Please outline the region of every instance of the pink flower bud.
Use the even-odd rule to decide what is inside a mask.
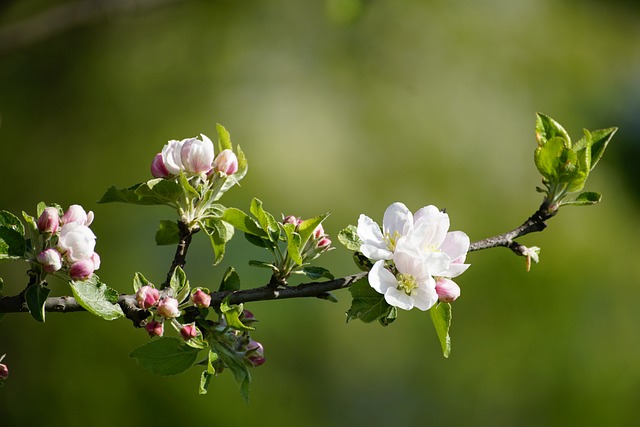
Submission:
[[[8,378],[9,372],[8,367],[4,364],[0,363],[0,380],[5,380]]]
[[[207,293],[201,289],[197,289],[192,295],[192,301],[196,306],[201,308],[205,308],[209,307],[211,300],[211,296]]]
[[[151,286],[141,286],[136,293],[136,300],[139,307],[145,310],[156,305],[159,300],[159,291]]]
[[[293,224],[296,228],[299,227],[302,221],[301,218],[293,216],[294,215],[287,215],[283,220],[283,224]]]
[[[58,230],[60,219],[58,209],[53,207],[46,207],[43,212],[40,216],[37,221],[37,226],[40,232],[44,234],[55,234]]]
[[[69,272],[70,277],[74,280],[84,280],[89,279],[92,275],[95,269],[93,262],[89,259],[83,259],[73,263],[70,267]]]
[[[71,263],[81,260],[89,259],[94,255],[95,242],[96,238],[94,234],[88,227],[77,222],[66,223],[62,226],[58,242],[58,247],[62,253],[66,253],[67,258]]]
[[[151,174],[156,178],[164,178],[170,176],[170,174],[167,168],[164,163],[162,153],[158,153],[154,158],[151,165]]]
[[[261,343],[251,339],[247,345],[246,350],[246,357],[249,362],[255,367],[262,365],[266,360],[264,356],[264,349]]]
[[[152,322],[148,322],[145,326],[145,329],[148,333],[150,337],[152,337],[159,336],[159,337],[163,336],[164,330],[164,325],[162,322],[154,321],[150,321]]]
[[[244,309],[241,315],[241,319],[244,320],[254,320],[255,318],[255,317],[252,312],[246,309]]]
[[[90,257],[90,258],[94,265],[94,270],[98,270],[100,268],[101,260],[100,255],[99,257],[98,253],[94,252]]]
[[[183,339],[186,341],[196,337],[198,334],[198,330],[194,323],[190,323],[190,324],[183,325],[181,329],[180,328],[180,333]]]
[[[63,224],[78,223],[81,225],[88,227],[93,221],[94,215],[92,211],[86,213],[84,209],[79,205],[75,204],[70,206],[66,212],[62,215],[61,221]]]
[[[320,224],[315,228],[314,232],[314,236],[316,239],[320,239],[321,237],[325,235],[325,233],[322,224]]]
[[[178,307],[179,303],[176,298],[166,297],[159,301],[157,310],[158,314],[166,318],[175,318],[180,316],[181,312]]]
[[[180,152],[181,162],[186,172],[194,174],[208,173],[211,169],[214,158],[214,149],[212,141],[207,137],[201,133],[202,140],[195,138],[191,138],[184,141]]]
[[[461,292],[459,287],[456,283],[449,279],[445,278],[439,278],[436,282],[436,289],[435,289],[440,301],[445,302],[453,302],[459,297]]]
[[[62,265],[62,258],[59,252],[53,248],[49,248],[39,253],[36,258],[39,263],[43,266],[44,270],[48,273],[53,273],[61,269]]]
[[[238,168],[238,160],[236,155],[233,151],[229,149],[225,149],[215,158],[214,163],[214,167],[215,171],[220,172],[226,175],[231,175],[237,172]]]
[[[317,246],[319,248],[328,248],[331,244],[332,243],[330,239],[326,237],[323,237],[318,241]]]

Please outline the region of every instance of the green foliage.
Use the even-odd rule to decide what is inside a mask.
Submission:
[[[357,233],[357,227],[353,225],[349,225],[338,233],[338,239],[348,250],[353,251],[359,251],[362,243]]]
[[[180,237],[180,231],[178,225],[176,221],[164,220],[160,220],[158,228],[155,235],[155,240],[156,244],[160,246],[165,245],[174,245],[179,243]]]
[[[36,283],[36,284],[29,285],[25,291],[25,301],[30,313],[34,319],[40,322],[45,322],[45,306],[46,300],[51,291],[51,289],[41,284]]]
[[[141,205],[161,205],[176,206],[176,202],[184,193],[182,186],[174,181],[160,178],[156,178],[124,189],[119,189],[114,186],[110,187],[97,203],[110,203],[117,202]]]
[[[118,293],[113,289],[101,282],[96,274],[93,274],[90,279],[82,281],[71,281],[70,284],[73,294],[78,303],[89,312],[106,320],[112,320],[125,316],[117,302],[118,298]]]
[[[140,366],[157,375],[166,376],[179,374],[185,371],[194,364],[200,350],[190,346],[180,339],[169,337],[162,337],[151,341],[134,350],[130,353],[130,357],[134,358]]]
[[[378,320],[382,325],[386,326],[393,322],[397,316],[397,309],[386,302],[383,295],[374,290],[369,284],[367,278],[363,278],[352,284],[349,290],[352,296],[352,304],[350,308],[347,312],[347,322],[353,319],[358,319],[366,323],[369,323]]]
[[[180,302],[185,301],[190,294],[191,289],[185,273],[183,269],[179,266],[175,268],[175,269],[170,280],[169,286],[172,291],[172,296]]]
[[[137,272],[134,274],[133,285],[134,292],[136,292],[142,287],[151,285],[151,284],[142,274],[142,273]]]
[[[597,203],[600,199],[595,193],[583,193],[572,200],[564,201],[567,195],[581,191],[584,187],[589,174],[602,156],[610,140],[618,128],[611,128],[593,131],[584,130],[584,136],[573,145],[568,134],[560,124],[546,115],[538,113],[536,120],[536,137],[538,144],[534,154],[534,161],[538,170],[543,178],[543,184],[547,189],[538,189],[546,194],[545,203],[550,211],[554,211],[563,205],[588,205]]]
[[[0,261],[7,260],[16,260],[21,258],[25,255],[26,247],[26,242],[24,236],[25,231],[23,225],[16,216],[7,211],[0,211]]]
[[[220,292],[228,291],[232,292],[240,289],[241,285],[239,276],[233,267],[229,267],[223,276],[219,289]]]
[[[449,334],[449,330],[451,325],[452,312],[451,308],[451,304],[443,302],[439,302],[429,310],[431,317],[434,326],[441,345],[444,357],[448,358],[451,351],[451,342]]]

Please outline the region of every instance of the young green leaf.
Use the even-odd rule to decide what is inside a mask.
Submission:
[[[227,291],[236,291],[240,289],[241,285],[239,276],[233,267],[228,267],[228,268],[223,276],[219,289],[220,292]]]
[[[366,277],[352,284],[349,290],[353,298],[351,307],[347,312],[347,322],[353,319],[359,319],[365,323],[369,323],[389,316],[394,307],[390,306],[385,300],[383,295],[374,290],[370,285]]]
[[[258,198],[254,198],[250,205],[250,211],[257,219],[260,226],[267,234],[272,242],[278,242],[280,235],[280,228],[278,223],[272,215],[263,209],[262,203]]]
[[[449,334],[449,330],[451,325],[452,312],[450,303],[439,302],[430,309],[431,318],[441,345],[444,357],[448,358],[451,351],[451,342]]]
[[[291,224],[287,224],[283,228],[285,232],[286,236],[287,244],[287,252],[290,258],[298,265],[303,265],[303,259],[301,253],[303,246],[301,242],[301,236],[295,231],[295,227]]]
[[[536,137],[539,146],[544,146],[551,138],[559,137],[565,140],[567,144],[567,148],[571,148],[571,140],[565,129],[557,122],[548,116],[541,113],[536,113],[536,124],[535,129]]]
[[[21,236],[24,236],[25,232],[24,227],[22,223],[18,217],[7,211],[2,210],[0,213],[0,227],[8,228],[16,232]]]
[[[89,312],[106,320],[113,320],[125,316],[117,302],[118,298],[118,294],[115,290],[100,282],[98,276],[94,274],[90,279],[83,281],[71,281],[70,286],[74,296],[80,305],[85,308]]]
[[[233,237],[235,228],[231,224],[216,218],[209,218],[200,223],[201,227],[209,237],[214,253],[214,265],[217,265],[223,258],[225,251],[227,242]]]
[[[149,286],[150,282],[141,274],[143,273],[136,272],[134,275],[133,284],[134,292],[136,292],[143,286]]]
[[[45,308],[44,306],[51,289],[41,284],[32,284],[25,290],[25,300],[30,313],[34,319],[40,322],[45,322]]]
[[[180,239],[180,231],[178,225],[176,221],[166,220],[160,220],[158,228],[155,234],[155,239],[156,245],[160,246],[165,245],[173,245],[179,243]]]
[[[173,292],[173,297],[177,299],[181,303],[187,298],[190,293],[190,286],[185,273],[183,269],[179,266],[175,268],[175,269],[170,280],[170,287]]]
[[[228,132],[224,126],[220,124],[216,124],[216,129],[218,134],[217,147],[217,153],[219,153],[226,149],[232,149],[232,144],[229,132]]]
[[[216,373],[213,363],[218,359],[218,355],[212,350],[210,350],[207,359],[207,368],[202,372],[199,390],[199,394],[205,394],[207,393],[210,380]]]
[[[574,200],[563,202],[562,205],[586,206],[596,204],[600,202],[602,195],[596,192],[583,192],[577,196]]]
[[[331,280],[335,278],[328,269],[322,267],[316,266],[309,266],[311,265],[302,267],[302,272],[312,280],[316,280],[321,278],[325,278]]]
[[[141,205],[164,205],[175,206],[177,200],[183,196],[183,189],[179,184],[171,180],[157,178],[130,187],[125,189],[119,189],[114,186],[109,188],[97,203],[109,203],[118,202]]]
[[[591,131],[591,154],[590,169],[592,170],[598,162],[604,153],[607,146],[611,139],[618,129],[617,127],[613,127],[606,129]]]
[[[229,295],[221,302],[220,309],[228,325],[233,328],[238,330],[245,331],[252,331],[256,329],[246,325],[244,325],[240,319],[243,311],[243,304],[233,305],[229,305]]]
[[[130,357],[134,358],[140,366],[150,371],[155,374],[163,376],[174,375],[184,372],[193,365],[200,350],[195,348],[191,347],[181,340],[176,338],[164,337],[149,342],[131,352]]]
[[[304,220],[301,222],[298,228],[298,233],[301,239],[300,244],[300,248],[304,247],[307,242],[316,229],[329,215],[329,213],[327,213],[310,219]]]
[[[347,227],[340,231],[338,235],[338,239],[348,250],[355,251],[359,251],[362,243],[357,233],[357,227],[353,225],[348,225]]]
[[[227,208],[222,215],[222,220],[230,224],[237,229],[246,233],[263,238],[267,238],[267,234],[254,219],[239,209],[235,208]]]

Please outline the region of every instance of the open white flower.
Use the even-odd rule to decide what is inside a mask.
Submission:
[[[186,172],[194,174],[206,174],[211,170],[214,159],[214,149],[212,141],[208,137],[201,133],[202,140],[195,138],[190,138],[183,141],[180,154],[181,156],[181,162]]]
[[[66,253],[66,258],[72,263],[82,260],[91,259],[94,252],[96,241],[96,237],[90,228],[77,222],[72,222],[64,225],[61,229],[57,247],[61,250],[61,252]]]
[[[401,237],[410,233],[413,227],[413,215],[404,204],[397,202],[389,206],[384,213],[382,231],[377,223],[370,218],[363,214],[359,217],[357,229],[357,233],[362,243],[360,250],[366,257],[372,260],[388,260],[392,258],[398,242]]]
[[[416,257],[414,253],[406,251],[402,248],[398,248],[393,255],[393,261],[399,274],[395,275],[385,267],[385,260],[378,260],[368,274],[368,279],[372,288],[383,295],[388,304],[405,310],[409,310],[415,307],[423,311],[429,310],[439,299],[435,289],[436,283],[422,257]]]

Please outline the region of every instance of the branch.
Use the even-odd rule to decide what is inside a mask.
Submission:
[[[282,299],[316,297],[321,298],[331,291],[347,288],[357,281],[365,277],[368,272],[362,272],[329,281],[304,283],[295,286],[275,287],[271,283],[260,287],[244,290],[215,292],[211,293],[211,306],[219,306],[226,297],[230,296],[230,304],[237,304],[258,301]],[[514,239],[530,233],[542,231],[547,227],[546,221],[556,214],[558,210],[551,210],[544,202],[537,211],[520,226],[508,232],[471,243],[469,250],[471,252],[498,247],[507,247],[518,255],[527,256],[527,248],[517,243]],[[184,223],[179,222],[180,232],[180,239],[173,262],[166,279],[166,285],[170,280],[171,276],[177,266],[183,267],[186,262],[186,255],[192,236],[197,230],[189,231]],[[147,311],[140,309],[137,305],[134,295],[123,295],[119,297],[118,302],[126,316],[137,326],[149,315]],[[45,311],[50,312],[76,312],[85,310],[72,296],[46,298]],[[0,299],[0,313],[6,313],[29,312],[21,295],[4,297]]]
[[[178,0],[92,0],[71,2],[53,7],[33,17],[0,28],[0,54],[16,49],[23,48],[41,41],[73,28],[85,25],[114,15],[130,13],[139,10],[150,9],[175,2]]]

